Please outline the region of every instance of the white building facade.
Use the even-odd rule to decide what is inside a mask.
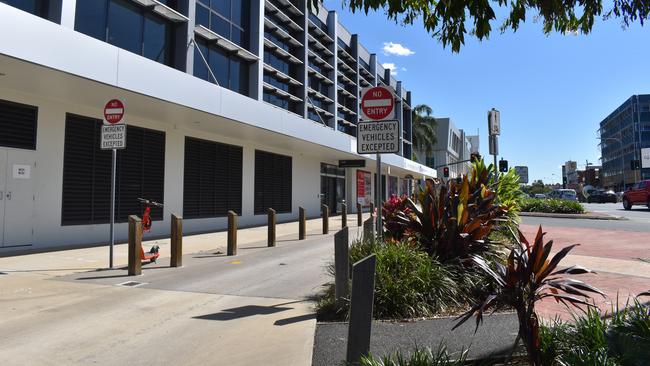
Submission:
[[[227,227],[226,211],[232,210],[240,214],[240,227],[266,223],[267,208],[277,209],[281,222],[297,218],[299,207],[304,207],[310,217],[319,216],[321,203],[327,203],[336,214],[344,200],[353,212],[356,201],[368,204],[376,185],[374,156],[356,155],[356,128],[361,88],[372,85],[390,86],[396,94],[397,117],[403,129],[401,154],[384,154],[381,174],[385,195],[411,192],[413,180],[437,175],[434,170],[411,161],[410,93],[378,64],[378,59],[360,44],[358,35],[351,34],[337,21],[336,13],[321,8],[317,13],[308,11],[305,1],[281,0],[242,1],[172,0],[0,0],[0,176],[0,256],[23,251],[106,243],[108,239],[111,153],[98,147],[104,104],[114,98],[124,102],[127,127],[127,148],[118,152],[116,190],[116,239],[127,239],[126,217],[143,212],[138,196],[165,203],[164,209],[153,209],[153,229],[144,238],[168,236],[171,212],[183,216],[185,233],[213,231]],[[340,159],[363,159],[365,168],[337,168]]]

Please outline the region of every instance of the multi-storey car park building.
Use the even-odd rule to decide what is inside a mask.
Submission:
[[[387,194],[410,193],[415,180],[435,175],[434,171],[411,160],[411,94],[377,63],[377,58],[359,43],[359,36],[348,32],[337,20],[337,13],[322,8],[310,12],[304,0],[0,0],[0,193],[0,252],[106,242],[108,237],[111,153],[98,147],[104,104],[114,98],[124,101],[128,148],[118,151],[116,191],[117,239],[125,240],[127,215],[141,213],[138,196],[164,202],[164,209],[154,209],[152,237],[169,234],[170,213],[182,214],[186,233],[224,229],[228,209],[240,214],[240,226],[265,223],[267,207],[277,209],[281,220],[296,219],[299,206],[305,207],[309,216],[319,216],[321,203],[327,203],[336,214],[342,201],[369,203],[376,185],[374,156],[357,156],[355,138],[361,88],[372,85],[389,85],[396,94],[397,117],[402,124],[403,144],[400,154],[384,155],[383,185]],[[338,159],[366,159],[366,168],[337,168]]]
[[[601,143],[601,158],[602,162],[601,183],[606,187],[616,187],[621,190],[643,179],[650,179],[650,169],[632,170],[631,160],[641,160],[641,149],[650,147],[650,95],[634,95],[629,98],[601,122],[599,130]]]

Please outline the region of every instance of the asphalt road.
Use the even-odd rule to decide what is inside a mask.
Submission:
[[[613,216],[617,216],[626,218],[626,220],[615,220],[611,221],[607,220],[573,219],[555,218],[533,217],[522,217],[522,223],[530,225],[542,225],[543,227],[552,226],[567,227],[588,228],[610,230],[619,230],[639,232],[650,232],[650,210],[645,206],[633,206],[632,210],[628,211],[624,210],[621,203],[611,203],[599,204],[595,203],[589,204],[582,204],[587,211],[603,213]]]

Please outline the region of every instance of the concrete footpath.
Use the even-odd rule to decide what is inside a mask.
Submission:
[[[307,221],[307,240],[297,241],[298,224],[294,222],[277,225],[277,248],[266,248],[267,226],[238,230],[239,256],[226,257],[226,232],[184,236],[184,268],[168,268],[169,240],[157,240],[142,243],[145,248],[155,244],[161,247],[161,257],[157,263],[143,265],[143,276],[126,277],[127,245],[116,245],[115,251],[116,270],[108,270],[108,246],[0,258],[0,359],[3,365],[149,365],[153,364],[188,365],[307,365],[311,364],[315,323],[313,304],[310,299],[328,279],[325,268],[333,256],[333,234],[341,227],[340,216],[330,219],[330,234],[321,235],[321,219]],[[357,237],[356,215],[348,215],[352,238]],[[137,281],[133,287],[123,285],[127,281]]]

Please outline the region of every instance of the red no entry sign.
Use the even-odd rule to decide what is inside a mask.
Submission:
[[[106,103],[104,110],[104,120],[110,124],[115,124],[119,123],[122,119],[124,115],[124,104],[119,99],[113,99]]]
[[[362,100],[361,107],[364,120],[381,120],[394,119],[394,96],[392,92],[389,88],[381,86],[362,89]]]

